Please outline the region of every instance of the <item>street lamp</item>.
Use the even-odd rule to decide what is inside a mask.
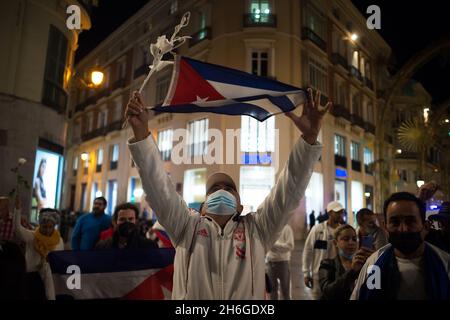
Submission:
[[[359,36],[355,33],[352,33],[350,37],[350,38],[352,41],[356,41],[357,40]]]
[[[93,70],[91,73],[91,83],[95,86],[99,86],[103,83],[104,77],[104,73],[98,70]]]
[[[416,181],[416,183],[419,189],[425,182],[424,181],[424,180],[420,179]]]
[[[84,161],[87,161],[89,157],[88,153],[87,152],[83,152],[81,155],[81,159]]]

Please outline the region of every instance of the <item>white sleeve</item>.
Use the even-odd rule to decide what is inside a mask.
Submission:
[[[23,227],[21,223],[21,211],[16,209],[15,208],[13,212],[14,218],[13,216],[14,229],[16,236],[22,241],[26,243],[30,243],[30,242],[34,241],[34,231],[29,230]]]
[[[304,276],[307,277],[312,275],[312,266],[314,255],[314,250],[315,234],[318,227],[318,225],[315,225],[310,231],[305,242],[302,259],[302,267]]]

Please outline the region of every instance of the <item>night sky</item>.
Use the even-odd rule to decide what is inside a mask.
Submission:
[[[450,34],[449,9],[445,1],[429,0],[425,2],[384,0],[351,0],[364,16],[368,16],[365,11],[369,5],[376,4],[381,8],[381,28],[379,32],[391,47],[393,51],[391,70],[397,70],[416,52],[426,47],[435,39]],[[93,9],[91,30],[83,32],[80,36],[80,41],[76,61],[79,60],[150,0],[130,0],[126,1],[110,0],[100,0],[100,6]],[[414,79],[422,83],[426,90],[432,95],[434,103],[439,103],[449,98],[450,70],[450,51],[442,53],[424,66],[414,75]]]

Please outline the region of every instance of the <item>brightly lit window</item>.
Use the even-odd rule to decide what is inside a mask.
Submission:
[[[264,166],[242,166],[240,169],[240,193],[242,205],[244,206],[244,214],[251,212],[255,212],[260,204],[261,204],[269,193],[273,186],[275,181],[275,172],[274,167]]]
[[[323,177],[322,173],[313,172],[307,188],[305,192],[306,212],[309,220],[309,215],[313,210],[315,216],[318,217],[320,213],[324,213],[323,203],[324,203],[323,181]]]
[[[206,168],[200,168],[198,169],[186,170],[184,175],[183,198],[190,207],[198,207],[205,199],[206,189],[205,191],[206,185]]]
[[[275,117],[271,117],[263,122],[261,122],[249,116],[241,116],[241,152],[275,152]]]
[[[361,182],[357,181],[352,181],[351,184],[351,198],[352,210],[354,214],[362,208],[363,208],[364,204],[363,205],[364,197],[363,185]]]
[[[327,70],[326,66],[314,59],[310,58],[309,61],[309,81],[311,86],[316,90],[320,90],[322,94],[326,96],[328,92],[328,87]]]
[[[112,215],[114,209],[117,203],[117,189],[118,187],[117,180],[110,180],[108,181],[107,200],[108,198],[107,207],[107,211],[109,215]]]
[[[131,177],[130,180],[128,191],[128,200],[133,203],[140,203],[142,199],[144,192],[142,186],[142,182],[140,178],[138,177]]]
[[[101,191],[100,189],[99,191],[99,184],[97,182],[93,182],[91,192],[91,203],[93,203],[93,200],[98,197],[101,197],[103,195]]]
[[[351,160],[360,161],[359,149],[360,151],[359,143],[352,141],[350,146],[351,156]]]
[[[366,147],[364,149],[364,163],[365,165],[369,165],[373,163],[374,161],[373,151],[370,149]]]
[[[188,125],[188,142],[189,152],[190,156],[199,156],[207,154],[208,136],[208,118],[198,120],[189,122]]]
[[[100,149],[97,149],[96,155],[97,161],[97,165],[102,165],[103,161],[103,149],[99,148]]]
[[[346,156],[345,147],[345,137],[341,136],[342,135],[335,134],[334,145],[334,151],[335,155],[343,156],[344,157]]]
[[[169,129],[158,132],[157,142],[158,140],[158,147],[160,151],[161,157],[163,161],[169,161],[171,158],[171,153],[173,145],[173,129]]]
[[[252,20],[255,22],[263,23],[267,23],[269,20],[270,14],[271,12],[269,0],[251,0],[250,5],[250,12],[252,16]]]

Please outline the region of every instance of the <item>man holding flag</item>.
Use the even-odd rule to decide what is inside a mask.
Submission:
[[[280,173],[277,183],[255,213],[239,216],[243,209],[236,186],[231,177],[224,173],[215,173],[208,178],[206,185],[205,215],[190,215],[186,204],[178,193],[167,175],[156,144],[148,129],[148,114],[137,91],[127,105],[126,114],[135,136],[129,141],[130,151],[138,169],[148,201],[157,215],[160,223],[166,230],[176,249],[172,299],[264,299],[265,289],[265,256],[279,236],[281,231],[298,206],[310,179],[314,165],[321,155],[322,147],[317,140],[323,118],[330,106],[330,102],[324,107],[320,106],[320,92],[313,98],[312,90],[309,90],[309,99],[304,105],[301,117],[291,113],[287,114],[302,133],[302,137],[295,144],[285,167]]]

